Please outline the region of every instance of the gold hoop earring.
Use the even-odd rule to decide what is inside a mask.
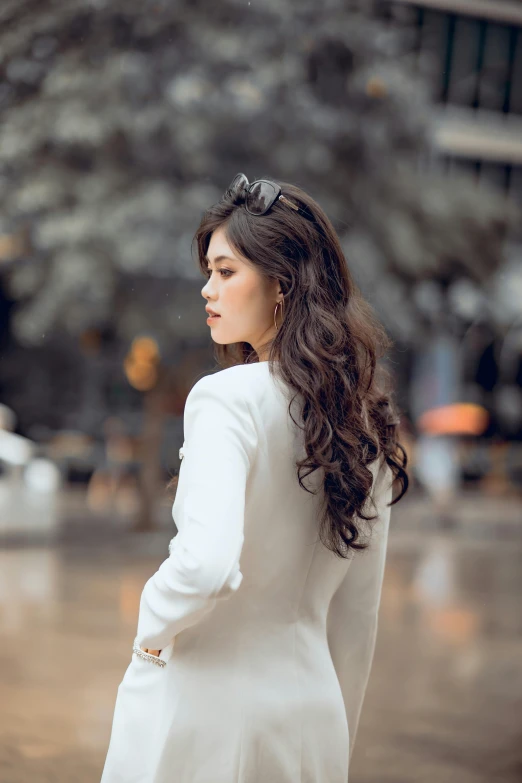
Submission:
[[[277,309],[280,303],[281,305],[281,320],[283,320],[283,300],[280,300],[282,301],[277,303],[274,312],[274,324],[276,331],[278,331],[278,327],[276,323],[276,315]]]

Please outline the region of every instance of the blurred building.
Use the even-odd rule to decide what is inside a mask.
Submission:
[[[393,0],[389,9],[390,15],[414,26],[416,33],[413,44],[417,66],[430,73],[433,96],[440,108],[437,119],[437,140],[447,172],[464,170],[474,175],[478,185],[488,181],[522,203],[522,5],[508,0]]]
[[[434,103],[434,150],[427,164],[442,170],[449,178],[463,173],[471,177],[479,188],[493,188],[522,207],[522,5],[510,0],[393,0],[384,6],[390,26],[399,24],[408,35],[412,67],[418,74],[428,78]],[[477,443],[467,454],[461,450],[463,475],[475,478],[500,474],[519,485],[522,466],[520,447],[522,439],[522,233],[520,224],[511,232],[501,266],[493,278],[495,284],[480,293],[461,281],[449,293],[447,304],[462,318],[467,327],[455,343],[453,360],[458,359],[459,383],[453,390],[462,400],[481,404],[489,413],[489,423],[481,440],[495,445],[485,453]]]

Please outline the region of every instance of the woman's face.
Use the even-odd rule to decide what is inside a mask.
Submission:
[[[212,339],[219,344],[230,344],[240,342],[249,343],[259,355],[258,347],[275,335],[274,312],[277,302],[283,298],[278,281],[269,281],[258,272],[254,265],[245,258],[238,255],[228,243],[223,229],[216,229],[212,234],[207,253],[208,272],[209,278],[202,290],[202,295],[207,301],[209,307],[221,316],[209,323]],[[276,315],[276,322],[280,324],[280,307]],[[261,361],[266,358],[259,356]]]

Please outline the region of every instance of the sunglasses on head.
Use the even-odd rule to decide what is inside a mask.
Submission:
[[[228,189],[225,191],[224,198],[233,200],[239,197],[244,197],[244,206],[248,213],[255,216],[259,216],[265,214],[273,205],[279,199],[296,211],[300,213],[308,219],[313,221],[313,217],[282,194],[282,189],[278,184],[272,181],[263,179],[249,183],[248,178],[243,173],[239,173],[234,178]]]

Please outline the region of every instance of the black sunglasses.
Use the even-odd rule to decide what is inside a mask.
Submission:
[[[249,183],[248,178],[242,173],[238,173],[234,178],[228,189],[225,191],[224,198],[234,200],[239,197],[244,197],[244,204],[247,211],[250,215],[259,216],[265,214],[273,205],[277,200],[281,200],[286,204],[309,219],[313,220],[313,216],[310,215],[304,210],[295,204],[281,193],[281,187],[276,183],[269,180],[262,179]]]

